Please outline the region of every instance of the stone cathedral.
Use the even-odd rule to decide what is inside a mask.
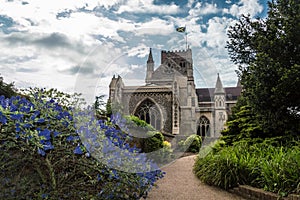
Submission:
[[[216,75],[216,83],[215,88],[195,88],[193,69],[193,64],[192,51],[189,47],[187,50],[177,51],[161,51],[161,63],[155,70],[155,64],[153,60],[151,48],[146,63],[147,68],[145,80],[145,85],[139,86],[125,86],[121,76],[113,77],[109,86],[109,98],[113,106],[118,107],[122,113],[129,115],[134,115],[147,122],[164,134],[169,135],[189,135],[195,133],[203,137],[219,137],[221,132],[225,127],[225,123],[241,92],[241,86],[239,83],[234,87],[223,87],[219,74]]]

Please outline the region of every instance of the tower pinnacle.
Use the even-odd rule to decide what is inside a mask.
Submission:
[[[152,54],[152,50],[150,47],[150,51],[148,56],[147,65],[146,78],[145,82],[146,80],[146,84],[149,84],[152,77],[152,75],[154,71],[154,63]]]
[[[220,77],[218,72],[218,75],[217,80],[214,93],[217,94],[225,94],[225,93]]]
[[[152,48],[150,48],[150,51],[148,57],[147,63],[154,63],[152,53]]]

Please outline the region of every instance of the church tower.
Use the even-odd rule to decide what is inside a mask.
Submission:
[[[226,98],[225,91],[222,84],[219,74],[218,75],[214,93],[215,114],[215,136],[216,137],[218,137],[220,133],[224,128],[224,125],[227,119],[226,107],[225,102]]]
[[[148,56],[147,65],[146,80],[146,84],[150,84],[150,80],[151,80],[154,69],[154,63],[152,54],[152,50],[150,47],[150,51]]]

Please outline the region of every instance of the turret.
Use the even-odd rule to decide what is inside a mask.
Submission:
[[[150,47],[150,51],[148,56],[147,65],[146,80],[146,84],[149,84],[152,77],[152,76],[154,69],[154,63],[152,54],[152,50]]]
[[[218,72],[217,82],[216,83],[214,94],[216,95],[221,94],[225,94],[225,93],[220,77]]]
[[[226,97],[224,88],[223,87],[219,74],[218,75],[214,93],[215,109],[215,136],[217,136],[218,137],[220,133],[224,128],[224,124],[227,119],[226,107],[225,102],[226,99],[224,98]]]

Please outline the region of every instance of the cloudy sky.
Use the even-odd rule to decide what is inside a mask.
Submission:
[[[121,75],[126,85],[144,84],[147,55],[151,46],[156,68],[160,63],[160,50],[180,50],[185,49],[185,34],[176,32],[176,27],[186,26],[187,34],[187,41],[193,53],[194,74],[197,87],[213,87],[219,72],[224,86],[235,86],[237,79],[235,72],[236,67],[229,59],[225,48],[227,37],[226,33],[230,25],[235,24],[241,14],[250,14],[253,18],[266,16],[266,0],[165,0],[35,0],[0,0],[0,72],[5,82],[14,82],[17,88],[35,87],[57,88],[62,91],[89,93],[86,97],[88,101],[96,95],[108,93],[108,85],[113,75]]]

